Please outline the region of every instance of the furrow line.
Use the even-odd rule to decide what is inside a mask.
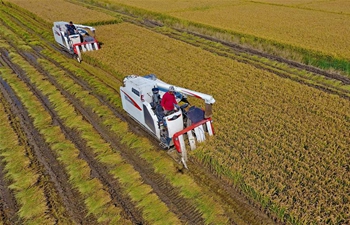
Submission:
[[[48,174],[50,178],[49,179],[53,184],[50,189],[46,189],[46,193],[52,192],[56,189],[61,199],[57,203],[53,202],[52,204],[56,204],[59,208],[59,202],[62,202],[66,209],[66,211],[75,223],[80,224],[87,220],[87,216],[91,222],[93,218],[84,213],[86,210],[81,200],[76,198],[80,194],[75,190],[74,190],[70,183],[64,168],[61,163],[57,160],[57,156],[53,154],[53,153],[39,132],[34,126],[32,120],[24,107],[9,86],[5,91],[2,84],[1,88],[6,97],[7,100],[12,103],[12,108],[11,110],[16,117],[20,120],[21,126],[28,138],[28,141],[32,147],[35,155],[34,161],[38,160],[38,161],[45,170],[44,174]],[[7,58],[3,57],[7,64],[18,76],[22,77],[25,72],[15,65]],[[1,51],[5,57],[8,52]],[[60,219],[64,220],[64,218],[68,216],[64,215]]]
[[[0,224],[13,224],[19,221],[20,221],[20,219],[16,213],[19,211],[19,207],[17,204],[16,199],[13,192],[9,187],[10,183],[6,177],[6,171],[4,170],[5,166],[2,157],[0,157],[0,212]],[[3,94],[3,90],[2,89],[4,81],[3,81],[0,76],[0,107],[2,107],[4,111],[4,112],[8,114],[9,102],[7,102]]]
[[[93,175],[101,181],[107,188],[110,195],[114,202],[117,206],[121,206],[125,213],[124,214],[125,217],[130,219],[136,224],[142,224],[142,218],[139,213],[135,213],[135,207],[131,206],[132,204],[130,200],[126,200],[124,196],[121,196],[121,192],[117,185],[114,183],[118,183],[106,173],[106,169],[97,162],[96,161],[83,140],[79,139],[79,135],[77,132],[70,129],[66,127],[57,114],[54,110],[49,100],[32,83],[26,74],[21,73],[20,77],[22,81],[26,83],[28,87],[30,87],[32,91],[40,100],[45,107],[47,112],[49,112],[53,119],[55,117],[55,124],[59,125],[64,134],[68,140],[72,141],[80,151],[80,157],[87,162],[91,169]],[[19,52],[22,57],[26,58],[27,61],[32,62],[32,59],[24,54]],[[41,70],[40,72],[45,72]]]

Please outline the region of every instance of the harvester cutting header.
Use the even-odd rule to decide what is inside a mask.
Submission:
[[[185,139],[187,139],[191,150],[196,149],[196,142],[203,142],[206,138],[206,133],[210,136],[214,134],[211,117],[212,115],[212,104],[216,102],[212,96],[180,87],[174,86],[166,83],[158,79],[154,74],[143,76],[130,75],[124,78],[124,86],[119,88],[122,100],[123,109],[136,121],[144,127],[145,129],[159,140],[162,147],[168,149],[174,146],[181,157],[181,161],[187,169],[187,155]],[[165,110],[162,106],[162,100],[168,91],[174,92],[176,98],[176,103],[184,102],[181,106],[175,104],[171,111]],[[190,105],[187,98],[189,96],[205,100],[205,110],[192,105],[187,111],[186,108]]]
[[[57,43],[72,55],[81,63],[82,58],[81,56],[81,52],[98,50],[100,47],[98,42],[95,37],[95,29],[94,27],[77,24],[70,22],[58,21],[60,22],[54,22],[54,26],[52,28],[55,39]],[[90,30],[91,34],[86,30]]]

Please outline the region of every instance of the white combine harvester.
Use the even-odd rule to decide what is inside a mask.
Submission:
[[[57,22],[54,22],[54,26],[52,28],[55,40],[61,46],[78,60],[80,63],[82,59],[81,52],[98,50],[100,47],[98,42],[95,37],[95,28],[88,26],[78,24],[74,24],[75,28],[76,26],[77,33],[75,34],[68,35],[67,30],[68,22],[61,21]],[[86,29],[90,30],[92,37],[89,33]]]
[[[212,104],[216,101],[213,97],[209,95],[179,87],[174,86],[176,95],[176,99],[178,103],[182,102],[186,103],[180,106],[179,105],[177,110],[171,111],[166,116],[160,104],[162,96],[166,93],[171,85],[157,79],[155,75],[151,74],[152,75],[142,76],[130,75],[124,78],[124,86],[119,88],[122,100],[123,109],[136,121],[140,124],[150,133],[160,141],[160,145],[165,149],[169,149],[174,146],[181,157],[181,161],[186,169],[187,167],[187,153],[185,140],[187,139],[191,150],[196,149],[196,141],[203,142],[206,138],[206,132],[209,136],[214,134],[211,117],[212,111]],[[192,105],[187,111],[186,109],[189,105],[187,99],[187,95],[205,100],[205,110]]]

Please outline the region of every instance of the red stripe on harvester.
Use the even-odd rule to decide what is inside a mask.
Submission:
[[[127,94],[122,90],[122,91],[132,102],[135,107],[141,111],[142,111],[141,107]]]
[[[183,90],[183,92],[189,93],[190,95],[195,97],[198,98],[202,99],[203,98],[199,96],[192,93],[188,91]]]

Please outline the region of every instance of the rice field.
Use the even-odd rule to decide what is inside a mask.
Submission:
[[[14,3],[26,9],[35,14],[40,15],[40,17],[46,20],[50,23],[56,21],[72,21],[77,24],[84,24],[99,21],[106,21],[116,19],[116,18],[107,14],[81,6],[74,4],[64,0],[59,0],[55,1],[49,0],[12,0],[7,2]]]
[[[228,7],[217,9],[212,9],[201,11],[189,11],[170,14],[174,16],[211,25],[225,29],[237,31],[241,33],[245,33],[292,45],[296,45],[300,47],[337,55],[349,58],[349,50],[347,44],[347,40],[350,35],[350,31],[347,26],[348,16],[328,14],[322,12],[282,7],[276,9],[276,6],[252,4],[244,4],[236,6]],[[254,15],[248,17],[245,15]]]
[[[181,172],[179,165],[156,146],[152,145],[148,139],[136,135],[130,131],[126,122],[117,117],[115,112],[119,102],[117,95],[121,80],[113,78],[115,84],[107,85],[111,80],[111,74],[87,64],[80,64],[69,59],[38,34],[46,36],[45,26],[36,26],[43,21],[26,12],[0,5],[1,30],[0,34],[4,39],[0,46],[1,92],[12,97],[16,104],[12,104],[10,97],[2,101],[6,102],[10,109],[8,114],[15,119],[16,109],[22,106],[18,111],[19,128],[13,133],[20,134],[20,129],[29,129],[29,135],[23,135],[23,142],[36,139],[27,146],[36,150],[30,161],[22,165],[26,168],[37,158],[48,172],[47,179],[58,181],[53,189],[46,185],[43,198],[37,198],[38,209],[21,204],[21,197],[18,201],[20,212],[15,212],[26,224],[50,224],[54,221],[64,224],[80,223],[91,224],[189,224],[226,224],[230,221],[241,221],[237,224],[248,224],[251,219],[244,220],[240,219],[251,215],[236,215],[234,220],[232,205],[222,204],[223,198],[215,193],[207,186],[193,177],[192,173],[188,174]],[[0,209],[1,221],[8,223],[10,216],[2,205],[10,203],[1,188],[0,195],[2,202]],[[0,141],[7,144],[1,150],[10,152],[17,144],[15,134],[9,143],[6,142],[7,137],[2,135]],[[21,172],[15,178],[34,182],[38,181],[37,176]],[[12,157],[3,161],[1,165],[21,164]],[[4,179],[0,179],[0,184],[6,188],[18,186],[12,179],[8,180],[11,185],[4,185]],[[57,198],[63,202],[57,203],[51,199],[49,193],[57,191]],[[26,200],[34,196],[36,191],[22,193]],[[20,213],[24,208],[35,216],[27,216]],[[28,115],[27,126],[22,124],[24,115]],[[8,127],[14,122],[4,120],[4,124]],[[32,133],[42,141],[31,137]],[[25,152],[19,151],[19,155],[24,156]],[[111,103],[101,99],[106,97]],[[52,165],[47,160],[55,161]],[[265,216],[264,220],[272,221]],[[42,146],[47,146],[42,151]]]
[[[282,5],[299,8],[301,9],[318,10],[329,13],[344,14],[349,14],[350,12],[349,3],[350,5],[349,1],[345,0],[326,1],[304,0],[260,0],[254,2],[263,3],[281,5]]]
[[[349,171],[350,121],[350,102],[345,99],[279,76],[238,61],[217,55],[153,31],[128,23],[124,22],[120,24],[97,26],[97,35],[104,45],[100,51],[86,53],[86,61],[106,70],[115,71],[118,79],[130,74],[146,75],[152,73],[169,83],[213,95],[216,100],[214,107],[214,116],[216,135],[191,154],[192,158],[211,169],[223,179],[240,188],[244,193],[253,198],[283,221],[293,224],[346,224],[350,222],[350,175]],[[319,3],[312,1],[262,1],[258,2],[234,1],[229,3],[225,1],[178,1],[169,7],[167,0],[157,4],[146,1],[112,1],[157,11],[177,17],[260,36],[271,39],[346,57],[349,55],[346,43],[348,28],[346,28],[347,15],[326,12],[321,8],[326,6],[327,2]],[[99,13],[91,20],[85,20],[85,14],[70,18],[70,12],[56,11],[54,5],[46,4],[42,11],[22,0],[10,0],[49,21],[59,18],[77,21],[95,22],[114,19]],[[56,1],[61,7],[71,3],[64,1]],[[211,213],[206,213],[206,220],[211,222]],[[216,216],[223,213],[219,205]],[[185,185],[183,191],[189,193],[189,187]],[[334,21],[340,21],[337,27],[333,27]],[[199,207],[206,201],[200,198]],[[66,60],[54,56],[61,63]],[[38,86],[43,78],[37,77]],[[63,81],[62,85],[73,83]],[[49,57],[53,54],[43,52]],[[266,18],[266,14],[275,15]],[[282,17],[286,23],[280,23]],[[105,215],[97,214],[103,219]],[[85,7],[82,11],[89,12]],[[227,222],[226,218],[219,218]]]
[[[339,0],[335,2],[328,1],[320,2],[316,2],[309,5],[306,5],[306,7],[309,7],[316,10],[328,11],[340,14],[345,14],[349,15],[350,13],[350,2],[345,0]]]
[[[99,36],[109,41],[105,49],[89,55],[107,67],[124,74],[145,74],[154,73],[162,79],[180,86],[212,94],[218,100],[214,107],[216,136],[194,153],[200,159],[204,161],[210,158],[214,167],[234,180],[238,176],[259,193],[271,200],[271,204],[282,206],[284,210],[304,221],[323,223],[329,218],[333,223],[349,216],[347,203],[350,197],[344,193],[349,193],[349,175],[347,168],[349,153],[350,136],[348,130],[350,126],[349,101],[337,97],[276,76],[272,74],[235,61],[220,57],[133,25],[122,23],[122,24],[100,27]],[[114,38],[108,38],[114,32]],[[315,220],[314,215],[320,215]],[[326,214],[333,214],[332,218]]]
[[[245,1],[243,0],[227,1],[214,0],[210,1],[161,1],[113,0],[108,2],[112,4],[122,4],[165,14],[178,18],[225,29],[244,34],[249,34],[258,37],[320,52],[336,57],[346,58],[350,58],[348,42],[350,35],[348,8],[346,1],[328,1],[324,2],[314,1],[285,1],[281,0],[269,1]]]

